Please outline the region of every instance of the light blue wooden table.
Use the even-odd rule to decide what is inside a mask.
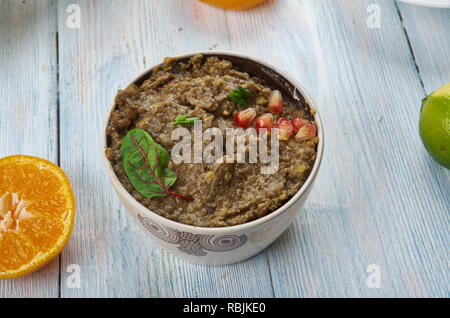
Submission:
[[[423,148],[418,133],[418,119],[421,99],[450,80],[450,10],[418,7],[391,0],[273,0],[246,12],[226,12],[192,0],[34,0],[1,0],[0,8],[0,157],[15,154],[37,155],[58,163],[67,173],[75,191],[78,208],[73,236],[60,257],[42,270],[26,278],[0,282],[0,297],[387,297],[410,296],[448,297],[450,288],[449,253],[450,172],[434,163]],[[261,58],[287,70],[302,83],[316,102],[325,124],[326,146],[324,161],[310,199],[288,231],[263,253],[244,263],[223,267],[201,267],[186,263],[158,248],[127,214],[108,181],[102,161],[100,135],[102,123],[117,91],[141,71],[165,57],[193,50],[214,49],[237,50]],[[80,269],[80,286],[73,285],[71,263]],[[75,23],[79,12],[80,28]]]

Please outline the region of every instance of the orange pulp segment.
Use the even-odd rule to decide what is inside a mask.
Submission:
[[[68,179],[64,172],[56,165],[46,160],[40,158],[21,155],[0,158],[0,279],[11,279],[29,274],[42,267],[58,255],[66,244],[71,234],[74,222],[75,212],[75,199]]]

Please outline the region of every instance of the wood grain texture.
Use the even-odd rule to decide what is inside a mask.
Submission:
[[[246,263],[225,267],[201,267],[188,264],[172,257],[159,249],[128,215],[121,205],[110,184],[103,165],[100,135],[103,122],[111,106],[118,88],[123,88],[135,76],[151,64],[159,63],[164,56],[180,54],[184,51],[205,49],[219,41],[226,44],[228,40],[226,30],[222,28],[225,18],[222,11],[188,1],[135,1],[131,7],[128,1],[80,1],[82,29],[69,29],[65,27],[66,6],[74,1],[58,1],[58,21],[60,57],[61,143],[61,164],[71,178],[77,198],[78,213],[73,236],[62,256],[62,276],[61,297],[210,297],[273,296],[266,254],[262,254]],[[80,289],[67,289],[65,282],[69,275],[64,270],[71,263],[80,264],[82,284]]]
[[[420,72],[420,74],[427,95],[450,81],[450,35],[447,33],[450,25],[450,9],[442,9],[428,8],[409,5],[405,3],[398,2],[398,8],[402,19],[403,25],[409,38],[414,57]]]
[[[45,158],[53,162],[57,162],[57,98],[55,8],[53,1],[18,1],[8,0],[0,2],[0,123],[0,157],[18,154],[24,154],[33,155]],[[57,258],[50,265],[28,277],[11,281],[0,281],[0,298],[9,297],[57,297],[59,285],[59,263]]]
[[[423,95],[420,81],[406,39],[402,34],[402,24],[395,12],[394,3],[386,1],[288,1],[288,9],[285,2],[273,2],[274,8],[268,13],[255,16],[256,21],[245,20],[249,25],[257,25],[265,21],[284,21],[273,27],[279,36],[273,47],[289,43],[284,53],[272,53],[279,64],[301,80],[316,100],[325,125],[326,153],[323,166],[310,200],[294,226],[268,251],[276,296],[338,297],[347,296],[369,297],[422,296],[448,296],[448,278],[449,182],[448,171],[434,164],[424,152],[418,134],[418,112]],[[367,270],[369,264],[378,264],[381,271],[381,289],[371,289],[366,286]],[[366,25],[368,4],[377,4],[381,10],[381,29],[369,29]],[[245,27],[233,32],[252,41],[252,45],[259,41],[256,33],[248,34]],[[444,23],[440,27],[441,41],[449,42]],[[242,25],[241,21],[232,21],[229,25]],[[261,43],[267,43],[266,38],[262,36]]]
[[[73,184],[78,208],[73,235],[61,257],[60,297],[405,297],[412,296],[449,297],[449,248],[450,172],[439,166],[425,153],[418,134],[418,120],[421,98],[450,80],[450,35],[447,31],[450,11],[417,7],[386,0],[269,0],[255,9],[239,12],[224,11],[193,0],[132,0],[67,0],[26,2],[3,0],[0,4],[0,58],[2,111],[0,118],[0,138],[12,141],[0,144],[0,155],[24,152],[56,160],[56,98],[60,95],[60,162]],[[204,49],[235,50],[264,59],[287,71],[301,82],[316,102],[325,126],[325,158],[309,201],[286,233],[263,253],[244,263],[222,267],[204,267],[188,264],[162,251],[130,218],[113,191],[103,166],[100,136],[103,122],[118,89],[123,87],[136,75],[164,57]],[[58,296],[58,266],[57,262],[23,280],[0,283],[0,296]],[[68,4],[80,5],[81,29],[69,29],[66,24]],[[71,263],[81,267],[81,288],[70,289],[66,283],[71,274],[65,271]],[[369,288],[366,283],[370,263],[380,266],[381,288]],[[367,28],[368,6],[375,4],[380,8],[380,28]],[[56,49],[55,26],[58,30],[59,90],[56,80]]]
[[[417,67],[419,77],[424,89],[424,97],[445,84],[450,82],[450,35],[448,31],[450,23],[450,9],[442,9],[442,10],[413,6],[398,2],[398,9],[413,55],[414,62]],[[446,288],[441,291],[437,288],[430,287],[430,295],[435,296],[440,295],[448,297],[450,293],[449,280],[450,266],[449,255],[449,239],[450,183],[450,173],[431,159],[422,147],[421,155],[425,169],[429,169],[431,176],[430,180],[433,184],[432,191],[438,192],[437,196],[444,200],[436,202],[436,207],[431,214],[425,214],[422,229],[426,234],[431,233],[437,240],[436,244],[424,237],[424,243],[431,249],[435,250],[434,255],[427,256],[432,265],[431,270],[439,272],[445,277]],[[425,199],[427,194],[423,193],[421,197]]]

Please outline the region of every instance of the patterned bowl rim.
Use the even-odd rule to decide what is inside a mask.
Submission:
[[[200,54],[211,56],[218,55],[236,57],[250,60],[268,68],[276,74],[279,75],[296,88],[303,97],[308,105],[316,111],[313,116],[317,126],[319,141],[317,149],[317,156],[312,171],[305,182],[295,195],[282,206],[271,213],[261,218],[242,224],[226,227],[202,227],[190,225],[174,221],[164,217],[152,211],[143,205],[132,196],[123,186],[119,180],[110,162],[106,156],[105,151],[107,147],[107,137],[106,130],[111,114],[115,107],[114,101],[107,115],[102,130],[102,143],[103,157],[106,168],[111,181],[115,187],[125,199],[135,207],[142,213],[163,223],[183,231],[200,233],[219,234],[242,232],[258,226],[277,218],[290,208],[293,204],[303,196],[312,185],[317,175],[322,161],[324,149],[324,134],[322,121],[315,103],[302,85],[290,75],[275,66],[263,61],[258,58],[234,51],[214,50],[209,50],[205,51],[198,51],[185,53],[175,56],[180,59],[187,58]],[[158,63],[145,70],[128,83],[125,87],[137,82],[149,74],[153,68],[163,63]]]

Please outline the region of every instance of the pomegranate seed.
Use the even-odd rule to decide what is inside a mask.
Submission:
[[[295,137],[296,141],[300,142],[308,140],[316,136],[317,134],[317,130],[316,125],[309,123],[300,128]]]
[[[268,132],[269,131],[272,129],[273,125],[273,115],[269,113],[266,113],[261,116],[257,118],[256,119],[255,123],[255,127],[258,133],[259,133],[260,129],[266,128]]]
[[[240,111],[235,114],[234,118],[236,125],[237,125],[242,128],[246,128],[249,127],[252,121],[256,116],[256,110],[253,108],[247,108],[247,109]]]
[[[279,140],[283,140],[284,141],[288,140],[293,133],[293,126],[291,122],[291,121],[286,118],[282,117],[277,122],[275,128],[277,128],[279,129],[278,136]]]
[[[309,123],[309,121],[298,116],[292,120],[292,122],[293,128],[296,133],[305,125]]]
[[[283,104],[281,92],[277,90],[273,90],[270,95],[268,101],[268,108],[271,113],[279,114],[282,113],[283,109]]]

